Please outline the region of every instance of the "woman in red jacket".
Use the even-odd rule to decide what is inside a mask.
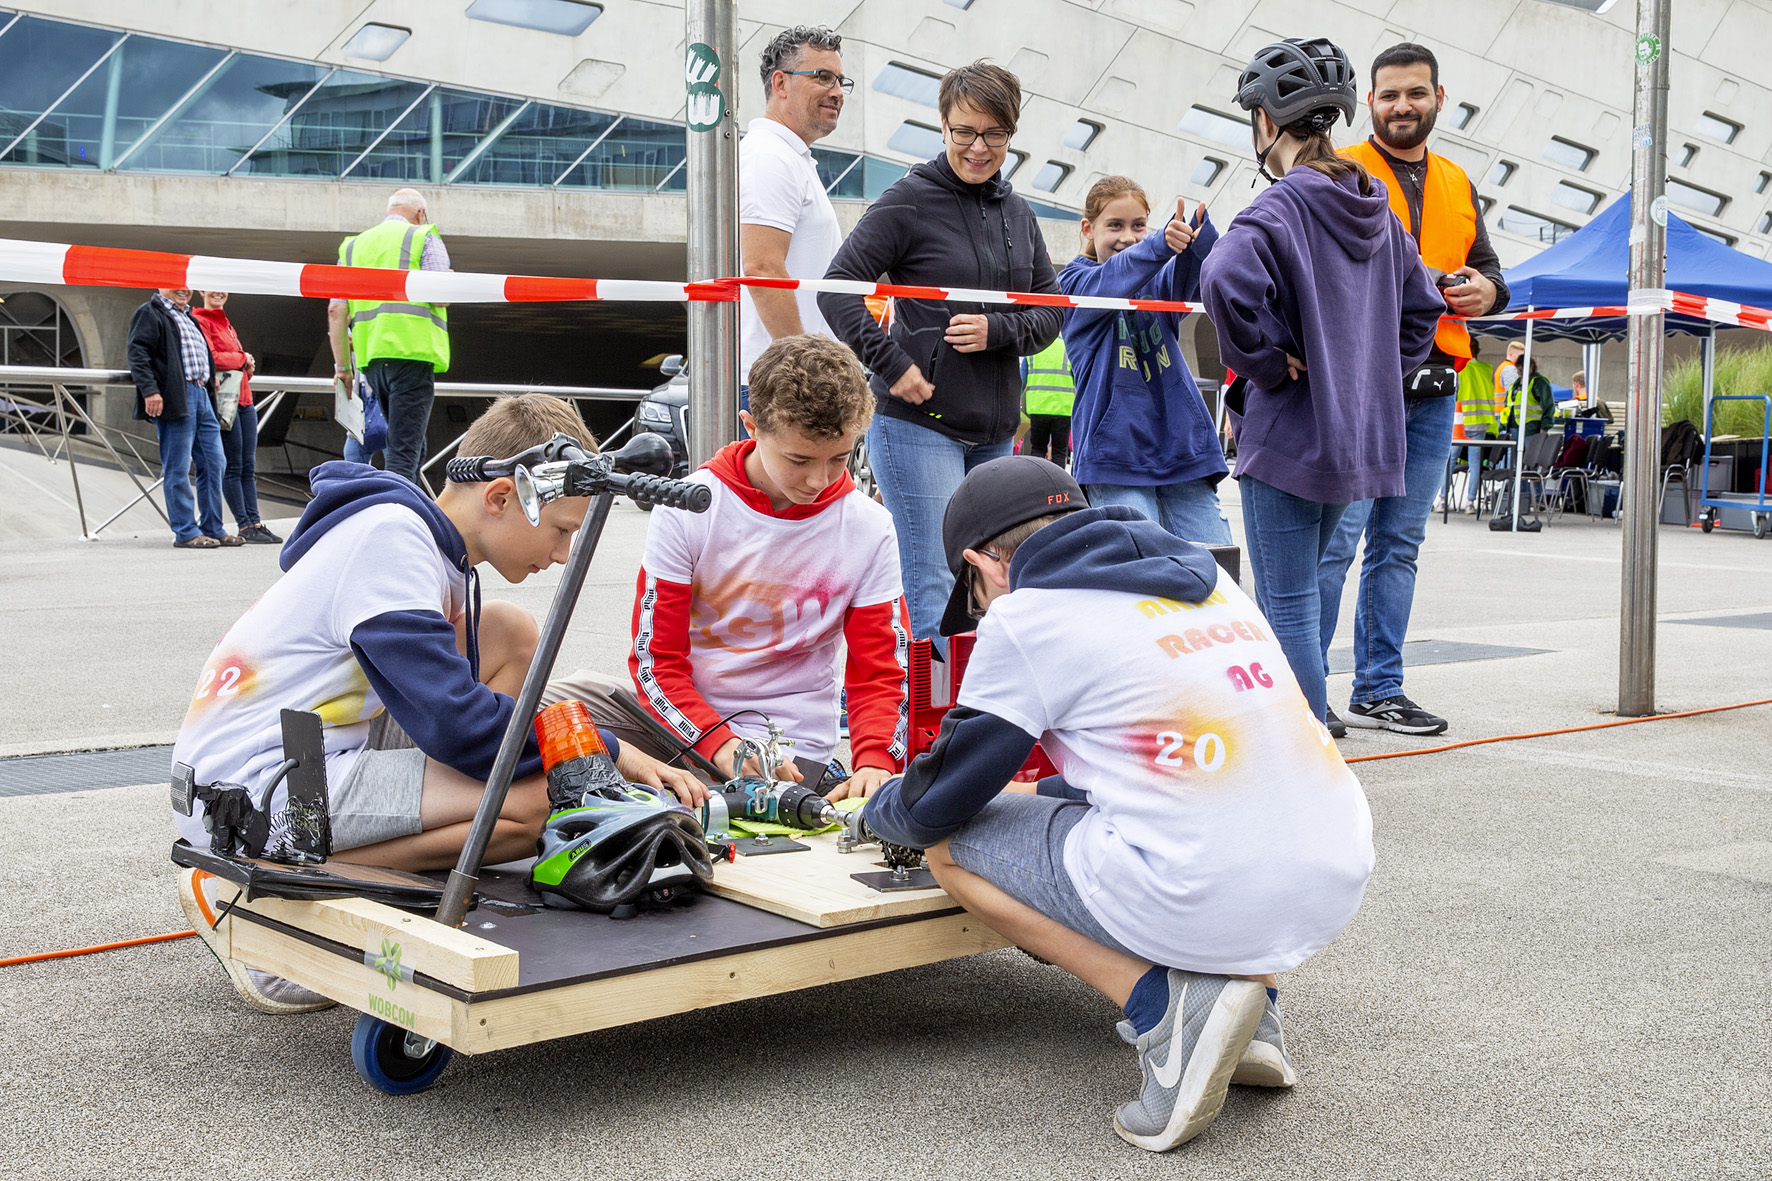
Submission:
[[[213,352],[218,375],[231,371],[241,371],[239,405],[232,427],[222,431],[221,437],[226,463],[222,493],[239,526],[239,536],[249,543],[278,544],[283,540],[264,526],[259,516],[256,493],[257,412],[253,405],[249,379],[255,368],[255,359],[243,349],[236,332],[225,312],[227,292],[209,291],[201,293],[203,306],[192,311]]]

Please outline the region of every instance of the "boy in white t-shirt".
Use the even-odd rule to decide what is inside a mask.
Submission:
[[[727,446],[688,479],[712,489],[712,506],[702,514],[659,508],[652,515],[636,591],[629,669],[638,698],[679,740],[730,773],[743,738],[765,740],[772,720],[794,744],[780,768],[745,770],[816,782],[839,742],[840,692],[847,690],[853,776],[830,792],[831,799],[868,795],[902,766],[907,738],[905,683],[909,633],[891,514],[857,488],[846,467],[853,445],[871,421],[874,405],[861,367],[848,348],[824,336],[799,335],[776,340],[760,355],[751,373],[750,406],[740,417],[753,437]],[[679,752],[626,725],[608,703],[609,681],[583,669],[550,685],[547,698],[576,697],[628,744],[665,759]]]
[[[1115,1114],[1118,1134],[1140,1148],[1168,1150],[1203,1130],[1221,1108],[1229,1082],[1289,1087],[1295,1075],[1282,1038],[1275,977],[1324,947],[1355,916],[1373,863],[1370,815],[1360,786],[1311,712],[1266,619],[1204,548],[1174,537],[1126,508],[1088,509],[1081,490],[1064,470],[1034,457],[1004,457],[971,471],[945,510],[944,545],[956,583],[941,630],[952,635],[981,620],[961,691],[934,747],[872,797],[863,819],[883,840],[926,849],[930,867],[948,894],[1016,944],[1068,970],[1123,1006],[1120,1034],[1139,1051],[1145,1087]],[[1060,771],[1031,795],[1002,793],[1038,740]]]

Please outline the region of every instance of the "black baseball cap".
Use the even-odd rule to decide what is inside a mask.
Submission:
[[[1090,507],[1079,485],[1064,469],[1040,457],[1010,455],[986,462],[967,474],[946,505],[943,524],[944,552],[955,583],[939,627],[942,635],[949,636],[973,630],[976,624],[970,613],[971,583],[965,572],[964,550],[978,549],[1010,529],[1045,515],[1066,513]]]

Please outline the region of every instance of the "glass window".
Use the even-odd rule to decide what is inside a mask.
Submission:
[[[1562,166],[1579,171],[1585,171],[1597,155],[1596,150],[1559,137],[1552,137],[1542,152],[1543,157]]]
[[[603,13],[602,5],[581,0],[473,0],[466,10],[467,18],[576,37]]]
[[[1027,153],[1011,150],[1007,154],[1000,170],[1002,180],[1008,180],[1017,172],[1019,168],[1028,158]]]
[[[907,120],[896,129],[886,143],[890,150],[925,159],[932,158],[943,151],[943,138],[941,130]]]
[[[1453,129],[1464,129],[1469,127],[1479,112],[1479,108],[1469,103],[1459,103],[1452,114],[1450,124]]]
[[[1179,129],[1187,134],[1238,149],[1248,149],[1251,145],[1251,125],[1248,119],[1236,119],[1195,105],[1179,120]]]
[[[1077,211],[1064,209],[1048,204],[1032,200],[1025,200],[1028,207],[1039,218],[1063,221],[1074,225],[1080,216]]]
[[[12,142],[51,107],[97,63],[102,55],[119,41],[123,34],[34,17],[24,17],[15,22],[0,39],[0,148]],[[63,163],[62,159],[36,159],[35,133],[18,146],[27,153],[10,157],[13,163]]]
[[[182,100],[174,115],[120,165],[126,170],[225,174],[291,111],[329,71],[323,66],[243,54],[235,56]]]
[[[820,180],[827,192],[836,195],[832,187],[852,173],[858,171],[855,166],[860,157],[854,153],[812,147],[811,151]],[[845,195],[860,195],[858,192]],[[859,178],[854,182],[859,186]]]
[[[1705,237],[1731,247],[1735,246],[1737,239],[1730,235],[1699,225],[1694,224],[1692,228]]]
[[[1768,211],[1763,213],[1756,226],[1756,233],[1763,234],[1772,233],[1772,211]]]
[[[1202,159],[1190,175],[1189,183],[1198,187],[1209,187],[1216,181],[1226,166],[1226,162],[1211,157],[1207,157]]]
[[[905,175],[909,170],[905,165],[872,157],[865,157],[861,165],[863,190],[862,196],[870,200],[878,198],[894,183]]]
[[[361,27],[343,46],[342,52],[347,56],[378,62],[384,62],[410,38],[411,30],[402,27],[376,23],[368,23]]]
[[[657,190],[662,183],[665,191],[680,191],[686,187],[686,169],[680,167],[686,158],[686,132],[683,126],[625,116],[580,163],[558,182],[562,186],[608,189]]]
[[[1489,197],[1479,197],[1479,204],[1481,213],[1486,217],[1493,208],[1495,204],[1494,199]]]
[[[1678,160],[1678,166],[1687,167],[1692,164],[1699,152],[1698,146],[1689,143],[1683,145]]]
[[[938,107],[940,76],[895,63],[888,63],[876,77],[872,85],[874,90],[934,108]]]
[[[454,167],[523,104],[519,99],[439,88],[434,89],[404,116],[347,174],[352,179],[380,179],[435,183],[443,181]]]
[[[1728,203],[1729,198],[1721,194],[1671,178],[1666,181],[1665,193],[1669,203],[1709,216],[1717,216]]]
[[[551,185],[590,147],[617,122],[617,115],[542,104],[535,104],[524,111],[462,174],[450,177],[452,183],[521,185]]]
[[[1732,143],[1742,129],[1742,125],[1705,111],[1698,119],[1695,128],[1698,133],[1725,143]]]
[[[426,84],[339,69],[328,78],[235,169],[237,173],[270,176],[338,177],[426,92]]]
[[[1498,186],[1505,186],[1517,170],[1517,165],[1513,162],[1505,160],[1498,160],[1489,173],[1487,183]]]
[[[1500,229],[1548,244],[1559,241],[1576,231],[1575,226],[1534,214],[1520,208],[1510,206],[1504,211],[1499,220]]]
[[[5,163],[64,164],[68,166],[107,169],[113,166],[132,145],[226,54],[223,50],[137,36],[130,37],[60,103],[28,136],[3,159]]]
[[[1033,187],[1040,191],[1050,193],[1055,191],[1072,171],[1071,167],[1056,161],[1049,161],[1041,166],[1032,181]]]
[[[1591,214],[1601,200],[1601,194],[1566,182],[1559,182],[1551,195],[1553,203],[1581,214]]]
[[[969,8],[974,0],[943,0],[949,6],[964,10]]]
[[[1086,120],[1077,120],[1067,132],[1063,140],[1063,145],[1068,148],[1081,151],[1090,147],[1094,140],[1103,130],[1102,125]]]
[[[1772,183],[1772,174],[1763,171],[1758,174],[1755,184],[1754,191],[1757,194],[1763,194]]]

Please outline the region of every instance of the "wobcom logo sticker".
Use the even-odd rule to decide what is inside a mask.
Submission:
[[[371,967],[386,976],[389,990],[395,990],[402,975],[400,961],[402,953],[401,945],[390,938],[384,937],[380,954],[375,957]]]

